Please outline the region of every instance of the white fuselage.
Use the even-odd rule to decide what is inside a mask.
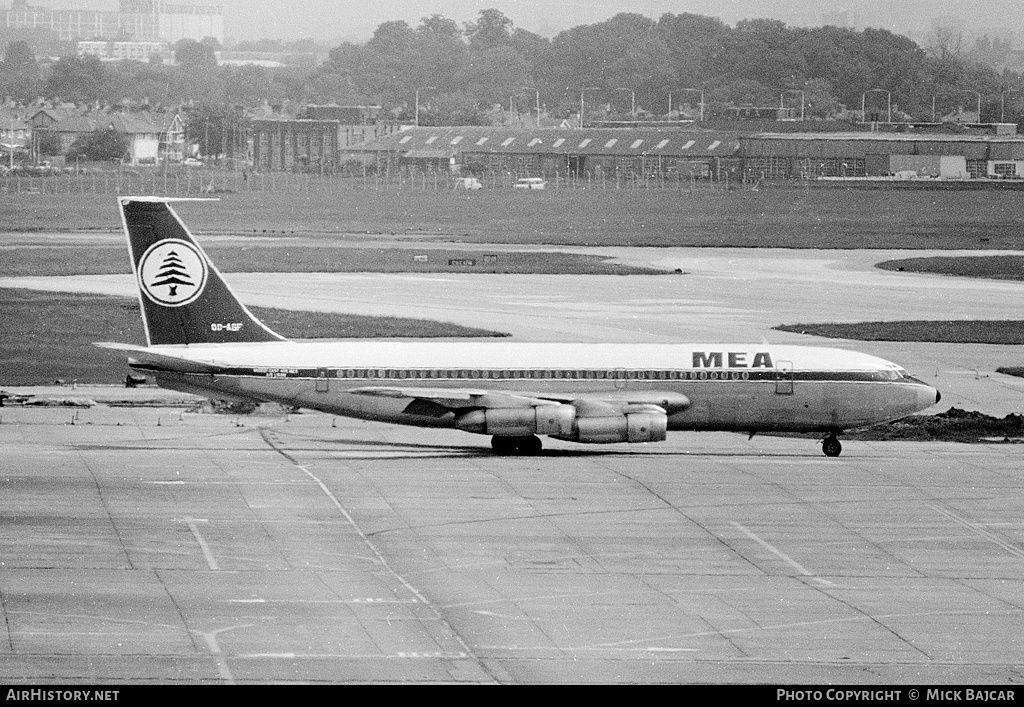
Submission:
[[[138,350],[136,366],[151,372],[163,387],[210,395],[277,402],[345,416],[421,426],[454,427],[455,414],[422,417],[407,413],[416,389],[503,392],[567,402],[582,398],[622,399],[662,393],[678,395],[688,403],[668,411],[669,430],[798,431],[836,431],[901,418],[936,404],[937,390],[913,378],[895,364],[869,355],[832,348],[727,344],[593,344],[513,343],[502,341],[372,341],[286,342],[151,347]],[[174,372],[147,360],[146,351],[196,363],[196,373]],[[368,395],[353,391],[394,388],[391,395]]]

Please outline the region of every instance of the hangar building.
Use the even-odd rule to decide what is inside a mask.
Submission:
[[[850,133],[765,133],[739,136],[738,141],[746,179],[814,179],[820,177],[878,177],[913,173],[917,176],[959,179],[1000,179],[1024,177],[1024,136],[1013,135],[880,133],[876,132]]]
[[[371,155],[378,172],[412,165],[421,169],[451,169],[456,166],[463,173],[553,177],[557,174],[564,176],[627,177],[679,176],[705,178],[720,178],[723,170],[739,168],[736,158],[739,143],[736,133],[673,128],[604,128],[519,130],[482,127],[419,127],[398,132],[358,148],[359,152]]]

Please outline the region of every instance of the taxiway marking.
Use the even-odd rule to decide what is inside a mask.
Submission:
[[[800,574],[811,578],[816,582],[825,585],[832,585],[833,583],[818,577],[777,548],[759,537],[741,524],[734,521],[731,524],[760,545],[792,567]]]
[[[991,542],[1010,553],[1020,558],[1024,559],[1024,551],[1008,543],[994,534],[986,530],[979,525],[959,516],[952,512],[937,505],[929,504],[932,509],[943,515],[976,534]]]
[[[194,519],[187,517],[184,519],[198,544],[210,569],[215,571],[220,569],[217,562],[209,546],[200,532]],[[207,522],[204,518],[198,522]]]

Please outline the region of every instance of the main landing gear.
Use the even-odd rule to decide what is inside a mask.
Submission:
[[[540,453],[542,449],[542,443],[539,437],[530,435],[532,436],[492,436],[492,448],[496,454],[503,455],[535,455]]]
[[[822,440],[822,449],[824,454],[829,457],[838,457],[842,450],[842,446],[834,431]]]

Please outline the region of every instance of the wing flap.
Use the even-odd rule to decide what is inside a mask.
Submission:
[[[412,400],[405,410],[409,414],[439,417],[449,412],[473,409],[490,409],[525,408],[551,404],[551,400],[507,392],[476,389],[401,387],[362,387],[346,391],[350,394],[394,398],[411,398]]]

